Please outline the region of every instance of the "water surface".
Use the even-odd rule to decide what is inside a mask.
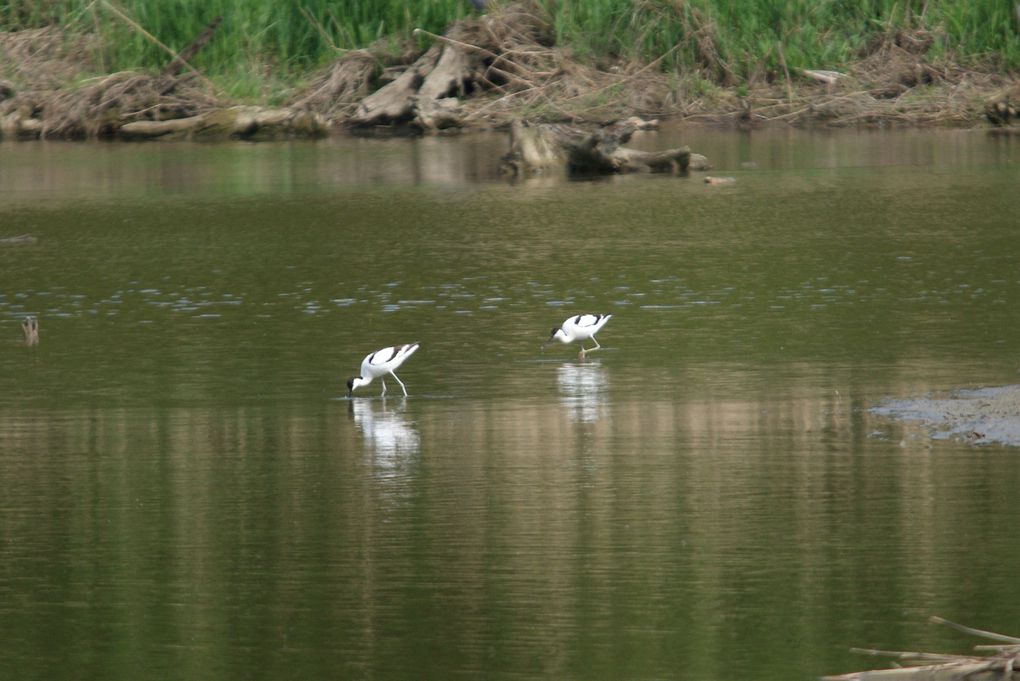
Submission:
[[[928,613],[1015,635],[1019,549],[1002,534],[1020,514],[1018,451],[941,439],[869,411],[880,400],[1017,383],[1019,360],[1018,141],[975,132],[753,133],[669,129],[636,145],[689,144],[738,182],[708,187],[696,177],[623,177],[575,183],[551,176],[510,183],[497,175],[503,137],[238,145],[0,145],[0,237],[31,233],[38,241],[0,249],[0,678],[805,679],[873,665],[847,652],[850,646],[963,651],[973,642],[923,623]],[[422,348],[399,372],[411,395],[378,397],[378,382],[346,401],[343,383],[369,351],[412,340]],[[580,362],[574,346],[541,344],[565,316],[588,311],[615,315],[598,337],[605,349]],[[40,317],[40,345],[20,345],[20,320]]]

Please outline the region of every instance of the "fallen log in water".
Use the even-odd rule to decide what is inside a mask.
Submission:
[[[915,652],[871,650],[854,649],[863,654],[887,657],[905,666],[823,677],[824,681],[1020,681],[1020,638],[1013,637],[963,626],[938,617],[930,617],[931,622],[946,625],[969,634],[997,641],[996,645],[975,645],[975,650],[990,651],[990,655],[959,655]]]
[[[670,172],[682,174],[687,172],[691,156],[689,148],[683,147],[653,152],[642,151],[620,146],[640,127],[637,122],[630,121],[589,132],[561,124],[541,124],[533,125],[518,120],[511,127],[511,150],[503,159],[506,171],[516,175],[561,168],[572,174],[607,174],[637,172]]]

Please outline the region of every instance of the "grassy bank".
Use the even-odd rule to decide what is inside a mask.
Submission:
[[[799,68],[839,69],[862,54],[875,42],[897,32],[908,32],[924,41],[923,54],[931,60],[945,59],[1007,71],[1020,70],[1020,29],[1010,1],[1002,0],[653,0],[537,0],[553,28],[558,45],[569,47],[578,58],[609,64],[618,61],[645,62],[662,57],[661,67],[668,72],[697,73],[709,83],[738,87],[781,78],[786,71]],[[73,33],[89,33],[99,38],[89,42],[89,60],[96,73],[165,66],[170,56],[156,41],[174,51],[182,49],[216,16],[226,17],[212,41],[194,58],[194,66],[233,98],[267,101],[282,100],[289,87],[316,68],[349,50],[383,38],[391,39],[396,51],[416,27],[435,32],[473,11],[467,0],[305,0],[293,3],[270,0],[16,0],[0,3],[0,28],[10,31],[56,24]]]
[[[811,0],[670,0],[639,2],[629,0],[552,1],[545,4],[554,9],[554,24],[561,39],[593,54],[606,54],[645,60],[664,54],[676,45],[683,45],[669,60],[673,66],[709,68],[721,77],[739,81],[779,75],[785,62],[787,68],[837,68],[853,60],[878,39],[898,31],[925,32],[932,36],[927,55],[934,59],[950,56],[961,61],[989,63],[1004,69],[1020,68],[1020,28],[1012,12],[1012,3],[1004,0],[932,0],[926,3],[908,0],[861,0],[844,2]]]
[[[166,47],[175,52],[185,48],[215,16],[225,17],[211,42],[192,60],[195,67],[223,89],[225,95],[243,99],[272,100],[303,74],[353,48],[361,47],[381,38],[391,38],[395,46],[410,36],[414,27],[440,32],[452,21],[465,14],[470,6],[458,0],[419,0],[413,3],[400,0],[303,0],[299,2],[277,2],[273,0],[178,0],[170,3],[157,0],[16,0],[0,4],[0,29],[9,31],[55,25],[72,34],[89,33],[99,39],[91,41],[88,55],[97,73],[161,67],[171,59]]]

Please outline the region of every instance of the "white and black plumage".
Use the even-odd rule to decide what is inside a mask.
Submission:
[[[38,345],[39,341],[39,326],[38,319],[33,316],[28,316],[23,318],[21,323],[25,339],[26,345],[33,346]]]
[[[406,388],[394,372],[409,357],[419,348],[419,343],[415,342],[402,345],[384,348],[372,353],[365,357],[361,365],[360,376],[352,377],[347,381],[348,397],[352,396],[353,390],[369,384],[376,378],[380,378],[382,382],[382,396],[386,394],[385,376],[390,375],[399,383],[405,397],[407,394]]]
[[[553,327],[549,340],[558,340],[564,344],[576,341],[581,342],[581,349],[580,353],[582,357],[587,353],[601,348],[594,335],[611,319],[612,314],[579,314],[566,319],[559,327]],[[595,343],[595,348],[584,349],[583,341],[589,338]]]

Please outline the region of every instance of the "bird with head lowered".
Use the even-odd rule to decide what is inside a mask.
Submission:
[[[595,338],[595,334],[611,319],[612,314],[578,314],[567,319],[558,327],[553,328],[547,343],[556,340],[566,344],[577,341],[581,343],[580,357],[584,357],[589,352],[601,349],[601,346]],[[595,347],[586,349],[582,343],[587,339],[594,341]]]
[[[351,397],[355,389],[368,385],[376,378],[380,378],[382,385],[382,397],[386,394],[385,376],[390,375],[397,381],[401,388],[405,397],[407,396],[406,388],[394,372],[409,357],[420,347],[418,342],[383,348],[366,356],[362,362],[359,376],[349,378],[347,382],[347,396]]]

